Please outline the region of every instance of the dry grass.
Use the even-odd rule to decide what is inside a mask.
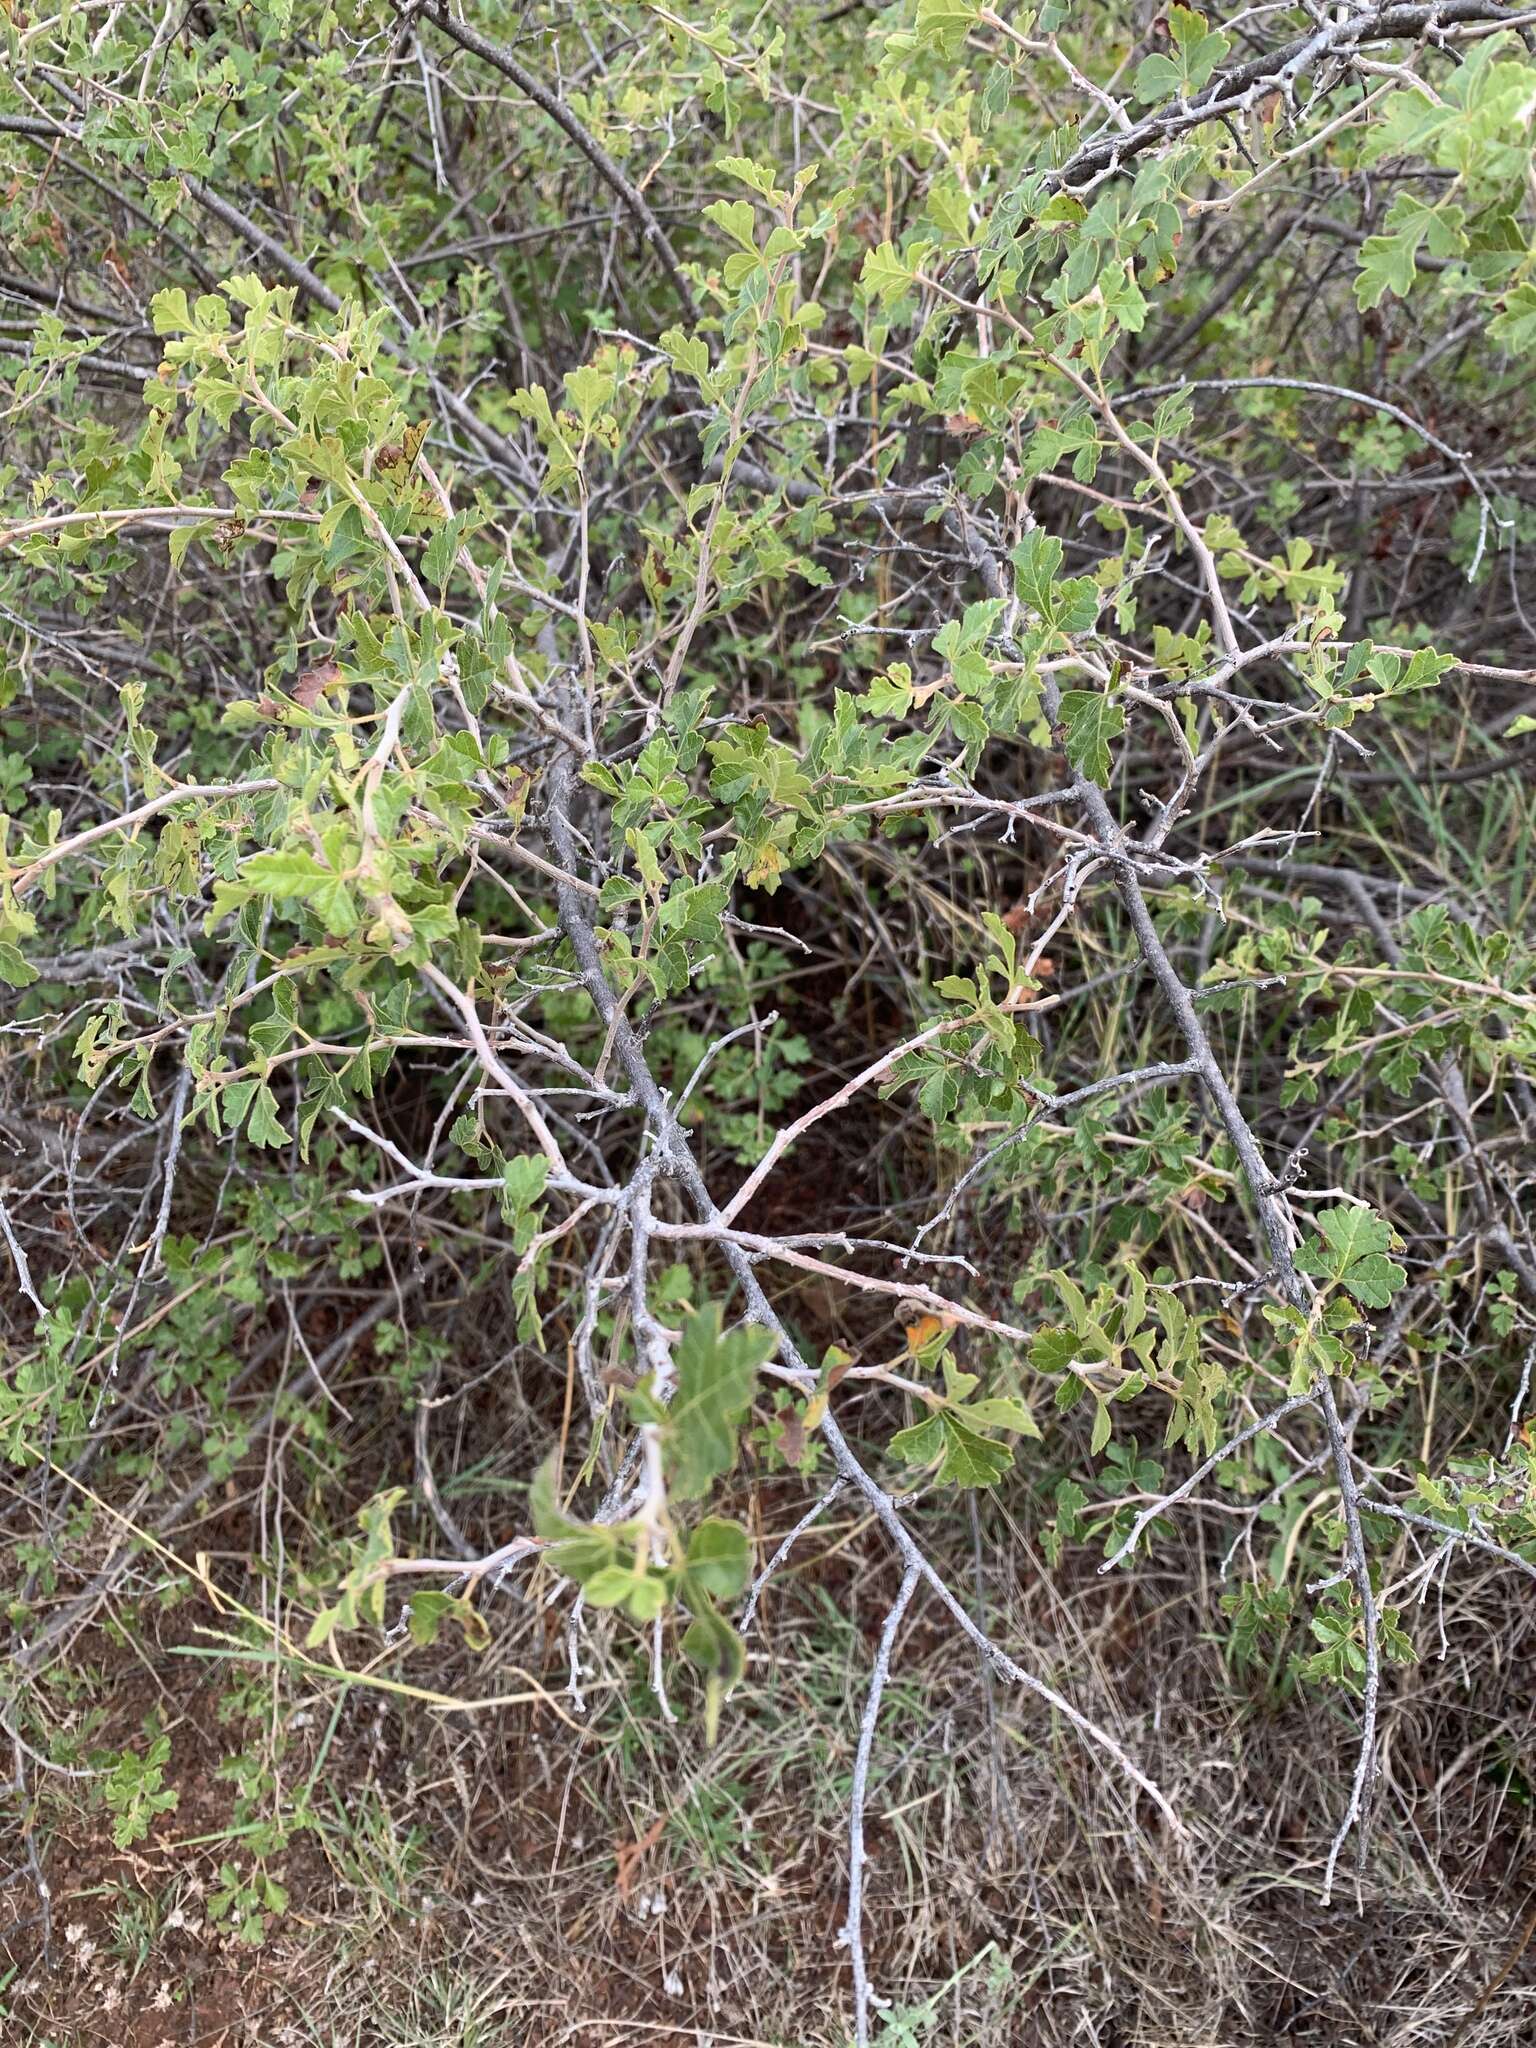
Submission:
[[[159,1637],[108,1651],[90,1690],[118,1740],[156,1703],[171,1726],[181,1807],[122,1855],[70,1782],[46,1780],[38,1836],[56,1881],[53,1969],[17,1936],[8,2039],[158,2048],[161,2041],[467,2048],[472,2044],[774,2043],[774,2048],[844,2048],[845,1798],[870,1648],[893,1590],[889,1563],[867,1529],[829,1519],[767,1596],[753,1666],[712,1750],[695,1722],[670,1731],[658,1720],[630,1634],[600,1629],[585,1723],[547,1706],[447,1717],[360,1687],[313,1698],[285,1683],[246,1696],[257,1718],[216,1725],[228,1677],[169,1651],[191,1637],[186,1610],[160,1618]],[[1024,1529],[994,1512],[982,1546],[981,1597],[999,1635],[1124,1740],[1190,1820],[1185,1852],[1071,1734],[995,1684],[915,1602],[885,1706],[870,1805],[870,1958],[888,2044],[1092,2043],[1095,2048],[1241,2048],[1285,2041],[1334,2048],[1445,2048],[1518,1941],[1530,1891],[1531,1618],[1511,1616],[1507,1579],[1455,1577],[1416,1616],[1422,1662],[1393,1673],[1383,1724],[1384,1771],[1363,1872],[1328,1911],[1318,1901],[1322,1863],[1352,1766],[1352,1712],[1342,1700],[1288,1701],[1227,1671],[1213,1630],[1224,1529],[1194,1524],[1136,1575],[1101,1581],[1084,1555],[1047,1574]],[[274,1857],[292,1904],[254,1952],[209,1924],[206,1898],[241,1839],[227,1837],[230,1790],[210,1775],[218,1755],[267,1744],[282,1732],[281,1782],[289,1795],[313,1773],[317,1824]],[[539,1604],[503,1601],[495,1646],[481,1658],[417,1655],[400,1668],[412,1680],[485,1697],[563,1674],[563,1643]],[[1536,1956],[1520,1955],[1465,2039],[1483,2048],[1528,2041],[1536,2024]],[[760,1505],[779,1524],[771,1482]]]

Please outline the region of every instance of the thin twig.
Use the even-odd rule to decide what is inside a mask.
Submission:
[[[883,1625],[862,1713],[849,1804],[849,1848],[848,1913],[838,1940],[851,1951],[856,2048],[868,2048],[872,1997],[863,1942],[864,1871],[867,1859],[864,1833],[869,1774],[882,1698],[887,1684],[896,1637],[920,1578],[918,1565],[909,1562]]]

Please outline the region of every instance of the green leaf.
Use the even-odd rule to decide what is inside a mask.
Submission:
[[[711,882],[699,884],[674,884],[662,908],[659,927],[670,935],[686,941],[699,942],[717,939],[722,935],[724,913],[729,897],[729,887],[724,883]]]
[[[904,1463],[916,1466],[931,1465],[942,1456],[945,1444],[941,1411],[933,1410],[922,1420],[899,1431],[891,1438],[890,1447],[893,1454]]]
[[[1527,282],[1517,285],[1505,298],[1502,309],[1488,325],[1489,338],[1514,355],[1524,355],[1536,348],[1536,284]]]
[[[883,307],[888,307],[910,289],[914,280],[914,265],[903,260],[889,240],[866,253],[859,280],[867,296],[877,301]]]
[[[700,337],[690,336],[677,329],[670,329],[661,336],[661,343],[677,368],[697,381],[704,379],[710,371],[710,357],[707,343]]]
[[[1108,782],[1112,765],[1108,742],[1125,732],[1124,705],[1100,691],[1073,690],[1062,693],[1060,701],[1064,751],[1073,768],[1087,779],[1102,786]]]
[[[490,1625],[471,1600],[435,1589],[426,1589],[413,1594],[409,1602],[407,1624],[412,1640],[419,1646],[428,1646],[437,1642],[442,1623],[446,1620],[456,1624],[462,1631],[465,1645],[473,1650],[488,1647],[491,1637]]]
[[[745,1587],[749,1568],[750,1548],[747,1532],[740,1524],[713,1516],[700,1523],[690,1536],[687,1553],[687,1576],[691,1583],[716,1599],[733,1600]]]
[[[151,318],[156,335],[167,335],[192,331],[194,323],[185,288],[175,287],[157,292],[150,301]]]
[[[1367,237],[1361,246],[1354,294],[1362,309],[1374,308],[1388,292],[1403,298],[1410,292],[1416,280],[1418,251],[1427,244],[1431,257],[1443,261],[1460,254],[1466,248],[1462,209],[1450,205],[1430,206],[1410,193],[1400,192],[1395,195],[1380,233]]]
[[[946,58],[956,55],[967,34],[981,15],[981,0],[918,0],[915,23],[917,41],[935,46]]]
[[[1096,1456],[1104,1450],[1112,1434],[1112,1420],[1109,1405],[1100,1399],[1096,1404],[1096,1410],[1090,1438],[1090,1453]]]
[[[586,1525],[566,1515],[558,1504],[558,1464],[553,1454],[538,1470],[529,1492],[530,1515],[536,1535],[552,1546],[548,1555],[555,1570],[583,1585],[616,1562],[624,1525]]]
[[[778,200],[777,174],[773,167],[743,156],[726,156],[715,160],[715,169],[725,175],[735,177],[772,202]]]
[[[745,1650],[739,1635],[723,1618],[710,1608],[696,1617],[684,1635],[682,1646],[684,1655],[709,1678],[727,1691],[739,1682],[745,1670]]]
[[[1036,1332],[1030,1347],[1030,1362],[1038,1372],[1054,1375],[1070,1372],[1081,1351],[1081,1345],[1076,1330],[1063,1326],[1050,1326]]]
[[[995,1484],[1013,1464],[1012,1450],[984,1436],[969,1427],[950,1411],[941,1417],[946,1440],[944,1457],[940,1469],[940,1480],[952,1482],[963,1488],[987,1487]]]
[[[1405,1268],[1384,1255],[1399,1243],[1383,1219],[1365,1206],[1341,1205],[1318,1213],[1315,1220],[1320,1236],[1310,1239],[1296,1258],[1298,1269],[1339,1283],[1363,1307],[1384,1309],[1407,1279]]]
[[[550,1166],[547,1158],[540,1153],[516,1155],[503,1162],[502,1179],[507,1201],[514,1210],[522,1211],[532,1206],[543,1194],[547,1185]]]
[[[1011,1397],[985,1397],[964,1404],[964,1419],[982,1429],[1007,1431],[1034,1440],[1040,1440],[1041,1432],[1028,1408],[1020,1401]]]
[[[616,388],[616,379],[613,373],[601,370],[591,365],[584,365],[565,374],[564,382],[569,403],[584,427],[590,427],[613,402]]]
[[[464,515],[458,513],[444,522],[435,532],[422,557],[422,570],[427,579],[439,589],[444,589],[450,581],[468,522]]]
[[[667,1411],[666,1432],[670,1490],[680,1501],[701,1498],[716,1480],[733,1469],[737,1453],[739,1426],[754,1396],[759,1368],[777,1349],[773,1332],[748,1324],[724,1333],[720,1305],[706,1302],[689,1317],[675,1353],[676,1389]]]
[[[1411,289],[1417,274],[1414,243],[1408,237],[1382,234],[1367,237],[1360,248],[1354,291],[1361,309],[1375,308],[1387,293],[1405,297]]]
[[[882,717],[904,718],[911,709],[914,695],[912,671],[905,663],[893,663],[889,670],[872,676],[864,698],[872,714]]]
[[[1097,618],[1100,601],[1099,589],[1089,577],[1056,581],[1064,559],[1064,545],[1060,539],[1034,527],[1011,552],[1017,593],[1047,626],[1067,634],[1086,632]]]
[[[717,200],[702,209],[702,217],[719,228],[745,250],[756,256],[756,214],[751,203],[744,200]]]
[[[228,908],[236,901],[264,895],[275,902],[302,901],[315,911],[331,936],[346,937],[360,922],[353,897],[345,880],[302,848],[283,848],[253,855],[245,864],[235,891],[221,887],[216,894],[216,911]]]
[[[276,1148],[288,1144],[288,1135],[279,1118],[276,1097],[269,1086],[263,1083],[257,1089],[250,1111],[246,1129],[251,1142],[257,1145]]]
[[[992,1487],[1013,1464],[1012,1450],[969,1427],[954,1411],[945,1409],[900,1432],[891,1439],[890,1450],[906,1464],[929,1465],[939,1460],[938,1480],[967,1488]]]
[[[0,980],[15,988],[25,988],[39,978],[38,971],[27,962],[16,947],[6,941],[0,941]]]
[[[588,1604],[601,1609],[614,1608],[627,1602],[640,1579],[632,1568],[614,1565],[600,1569],[582,1582],[582,1591]]]
[[[1169,52],[1155,54],[1144,59],[1137,71],[1134,90],[1137,100],[1148,103],[1175,96],[1187,99],[1208,83],[1216,68],[1231,46],[1229,37],[1219,31],[1208,31],[1204,15],[1177,4],[1166,9],[1166,24],[1172,40]]]

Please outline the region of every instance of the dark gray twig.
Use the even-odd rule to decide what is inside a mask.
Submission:
[[[429,0],[422,11],[445,36],[497,69],[560,127],[623,202],[648,245],[654,249],[677,292],[687,320],[696,325],[701,315],[670,241],[644,195],[559,96],[526,69],[512,53],[453,16],[445,0]]]

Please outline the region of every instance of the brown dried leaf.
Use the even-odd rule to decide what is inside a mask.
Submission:
[[[778,1418],[779,1428],[776,1448],[789,1466],[797,1466],[805,1451],[807,1436],[803,1420],[799,1410],[791,1405],[781,1412]]]
[[[342,680],[342,671],[334,659],[328,659],[300,673],[291,695],[294,702],[305,711],[313,710],[325,691]]]

